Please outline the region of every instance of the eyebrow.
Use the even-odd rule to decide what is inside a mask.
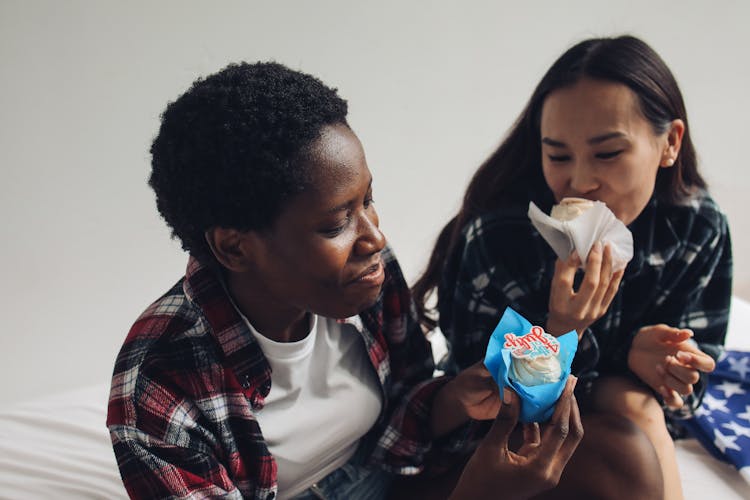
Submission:
[[[596,145],[611,139],[617,138],[621,138],[626,137],[626,134],[619,132],[610,132],[612,133],[607,133],[597,136],[591,138],[586,141],[591,145]],[[558,141],[547,137],[543,137],[541,142],[550,146],[558,148],[564,148],[568,146],[564,142]]]
[[[353,200],[348,200],[350,201],[345,202],[326,211],[327,214],[330,214],[342,211],[348,209],[348,208],[353,202]],[[371,189],[373,180],[371,175],[368,185],[368,193]]]

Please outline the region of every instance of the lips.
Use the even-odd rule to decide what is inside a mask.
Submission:
[[[376,262],[366,268],[358,275],[350,281],[350,284],[376,284],[378,285],[382,283],[384,276],[384,270],[382,260],[379,258]]]

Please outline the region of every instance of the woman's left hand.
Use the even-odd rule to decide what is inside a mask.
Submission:
[[[490,420],[496,417],[501,405],[498,386],[481,360],[458,374],[454,380],[457,400],[469,418],[477,420]]]
[[[437,437],[445,434],[465,423],[468,419],[483,420],[495,419],[499,411],[501,403],[498,386],[481,360],[461,372],[441,389],[434,400],[431,415],[431,427],[433,435]]]
[[[666,405],[672,408],[680,408],[684,403],[682,397],[692,393],[694,384],[700,379],[700,372],[712,372],[716,366],[714,360],[689,341],[693,334],[690,330],[674,328],[664,324],[646,326],[640,329],[634,339],[628,355],[628,366],[638,377],[663,397]]]

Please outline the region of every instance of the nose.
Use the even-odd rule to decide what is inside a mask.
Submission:
[[[370,208],[361,212],[361,217],[359,217],[359,234],[355,246],[355,251],[358,255],[365,256],[371,255],[381,251],[385,246],[386,240],[383,234],[379,229],[379,219],[375,210],[372,206]]]
[[[599,184],[594,167],[587,162],[583,161],[577,161],[572,167],[569,182],[571,190],[578,194],[585,194],[596,190],[599,186]]]

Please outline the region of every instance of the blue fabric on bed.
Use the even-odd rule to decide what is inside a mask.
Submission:
[[[699,440],[708,451],[718,458],[734,465],[745,479],[750,483],[750,352],[731,350],[727,350],[719,359],[715,371],[709,375],[708,388],[701,405],[696,412],[694,417],[684,422],[689,432]]]

